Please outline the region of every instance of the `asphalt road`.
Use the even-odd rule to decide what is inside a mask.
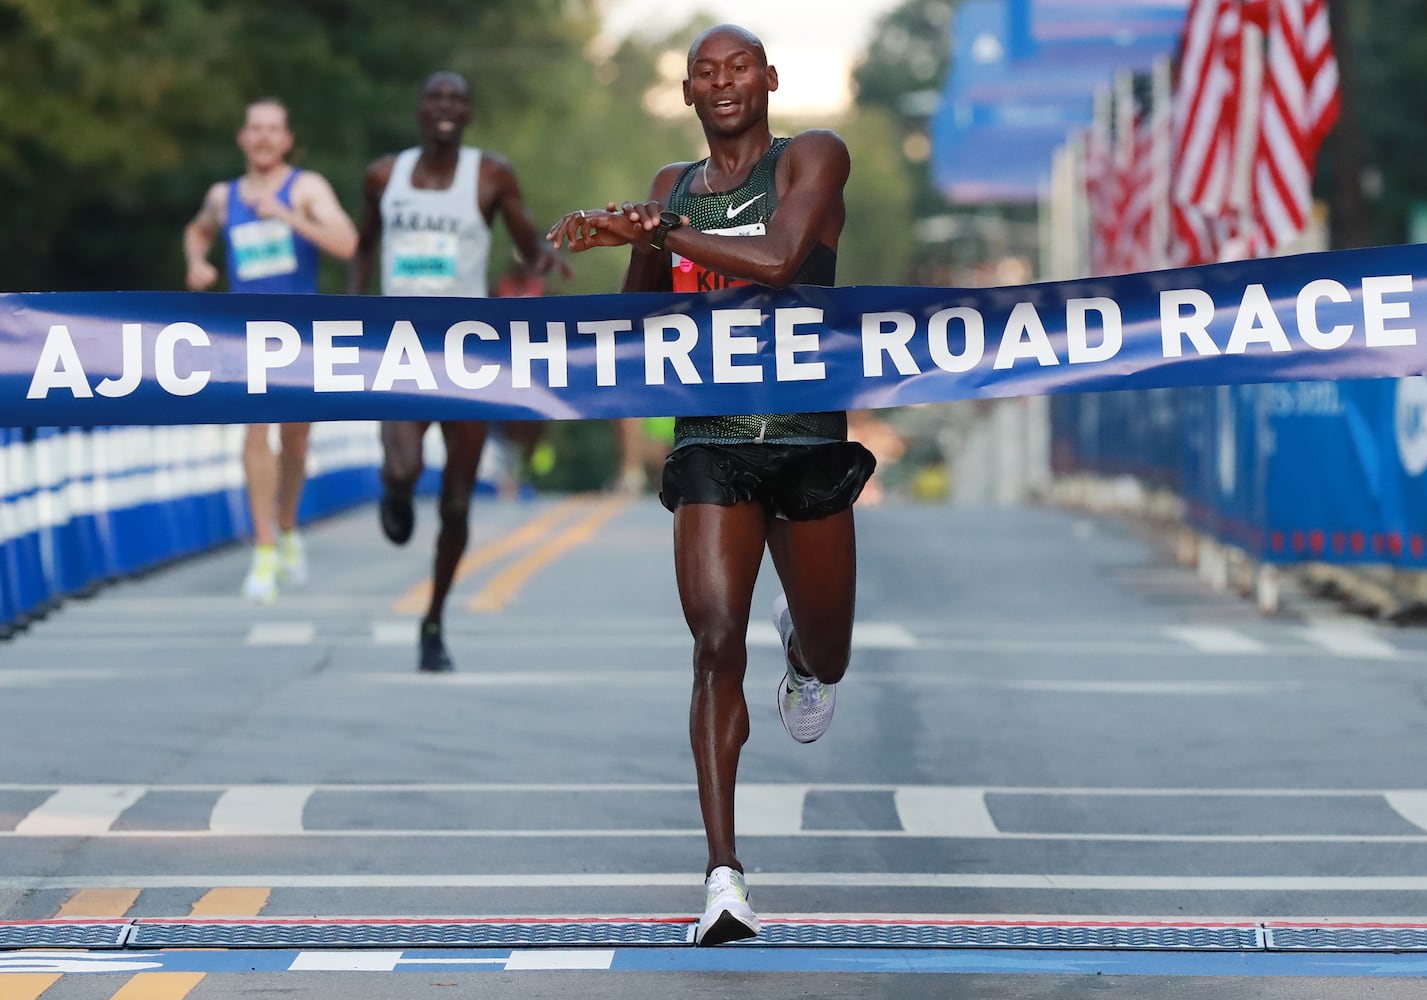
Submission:
[[[429,920],[488,917],[692,918],[702,906],[703,845],[686,734],[690,644],[673,590],[668,515],[653,499],[585,498],[479,503],[466,572],[449,606],[447,631],[458,672],[438,678],[415,673],[415,630],[434,526],[428,501],[409,547],[389,546],[368,507],[311,527],[312,584],[262,608],[237,598],[247,553],[235,547],[76,600],[0,646],[0,922],[210,917]],[[792,744],[776,721],[777,639],[762,613],[749,630],[752,733],[741,767],[740,852],[759,914],[794,925],[818,913],[852,921],[1067,923],[1370,920],[1427,924],[1427,780],[1422,773],[1427,633],[1372,624],[1290,591],[1282,614],[1266,619],[1236,595],[1215,593],[1171,560],[1164,532],[1060,511],[884,506],[859,511],[860,610],[854,658],[830,733],[812,746]],[[547,950],[389,951],[345,971],[323,951],[0,952],[0,1000],[158,1000],[221,997],[633,996],[1406,997],[1427,990],[1427,956],[1409,955],[739,947],[572,951],[563,966]],[[768,608],[778,587],[766,564],[754,607]]]

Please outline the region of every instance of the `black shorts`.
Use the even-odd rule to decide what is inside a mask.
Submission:
[[[753,501],[763,504],[773,516],[792,521],[821,519],[851,507],[875,469],[876,460],[866,448],[854,441],[811,445],[752,443],[730,445],[694,444],[676,448],[664,463],[660,500],[670,512],[685,504],[705,503],[726,506]]]

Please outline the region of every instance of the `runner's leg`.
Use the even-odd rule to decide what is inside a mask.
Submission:
[[[487,423],[479,421],[450,421],[441,423],[446,449],[446,459],[442,477],[438,504],[440,523],[435,550],[431,599],[425,621],[439,624],[442,620],[444,605],[460,559],[467,547],[469,527],[469,512],[477,471],[487,432]]]
[[[277,500],[277,524],[279,531],[290,531],[296,528],[300,497],[305,484],[306,466],[311,423],[286,423],[279,426],[281,449],[278,461]]]
[[[769,520],[768,533],[769,550],[786,595],[795,630],[789,651],[795,665],[827,684],[838,683],[849,665],[856,587],[856,554],[853,510],[849,508],[824,518],[810,521]]]
[[[423,470],[423,439],[430,421],[384,421],[380,430],[383,449],[383,462],[381,472],[383,491],[379,506],[380,522],[384,533],[394,544],[406,544],[414,527],[414,513],[413,498],[414,490]]]
[[[734,827],[734,791],[741,748],[749,736],[749,718],[742,687],[747,663],[746,639],[752,596],[764,549],[766,512],[760,504],[747,502],[725,507],[713,504],[685,504],[674,513],[674,553],[676,577],[683,611],[694,640],[694,674],[690,713],[690,735],[709,853],[706,874],[721,865],[743,870],[736,854]]]
[[[279,474],[277,458],[272,451],[269,439],[269,424],[249,424],[246,430],[243,451],[243,460],[249,508],[253,526],[255,546],[273,546],[276,541],[276,510]]]

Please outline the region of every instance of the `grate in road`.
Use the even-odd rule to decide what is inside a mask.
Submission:
[[[0,950],[37,949],[53,948],[114,949],[123,947],[131,923],[125,920],[111,921],[57,921],[0,922]]]

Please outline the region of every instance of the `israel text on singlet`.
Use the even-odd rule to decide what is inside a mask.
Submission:
[[[729,191],[706,194],[693,194],[689,187],[707,160],[691,164],[680,174],[668,199],[667,208],[689,218],[692,229],[731,237],[764,235],[778,204],[775,173],[778,160],[791,139],[776,137],[767,152],[742,183]],[[815,444],[847,440],[846,414],[842,412],[802,413],[680,417],[675,420],[675,447],[692,444],[736,444],[754,442],[786,444]],[[714,271],[675,253],[670,253],[674,291],[708,291],[753,283]],[[795,284],[832,286],[835,282],[836,251],[820,243],[815,245],[793,279]]]

